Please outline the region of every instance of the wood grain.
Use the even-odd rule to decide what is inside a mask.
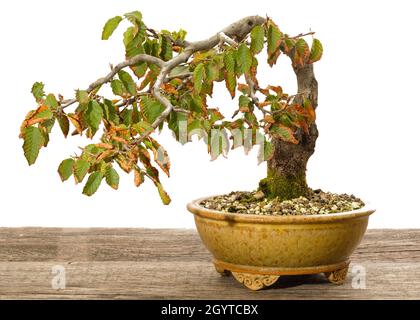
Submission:
[[[0,299],[182,299],[420,299],[420,230],[368,230],[363,242],[352,257],[352,262],[346,283],[341,286],[330,285],[322,275],[285,277],[281,277],[277,283],[266,290],[255,292],[246,289],[231,277],[224,277],[216,273],[211,262],[211,257],[202,244],[195,230],[163,229],[96,229],[26,228],[0,228]],[[54,265],[61,265],[65,267],[66,277],[66,289],[52,290],[51,282],[53,278],[51,271]],[[352,289],[353,276],[352,271],[354,266],[363,266],[366,271],[366,289]]]

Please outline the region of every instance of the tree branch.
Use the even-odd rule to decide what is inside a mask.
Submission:
[[[89,93],[98,87],[112,80],[115,75],[121,70],[129,66],[132,66],[141,62],[145,62],[155,64],[160,67],[163,67],[165,64],[165,62],[159,58],[150,55],[144,54],[139,54],[118,64],[112,68],[111,72],[106,75],[105,77],[101,78],[90,84],[86,91]],[[70,99],[66,104],[61,107],[63,109],[77,102],[77,99]]]
[[[273,112],[264,109],[264,108],[259,105],[259,100],[255,93],[255,84],[251,77],[245,77],[246,79],[247,84],[249,88],[250,92],[248,96],[251,98],[253,105],[257,107],[264,115],[266,114],[270,114]]]
[[[259,16],[248,16],[230,25],[206,40],[199,41],[190,43],[186,46],[184,51],[165,63],[161,70],[153,87],[152,94],[166,107],[160,115],[152,124],[152,126],[155,130],[162,123],[174,108],[169,100],[160,93],[160,87],[172,69],[179,65],[188,61],[188,60],[195,52],[209,50],[218,45],[221,39],[221,35],[233,41],[232,38],[235,38],[239,40],[243,39],[255,26],[263,24],[267,19]],[[134,140],[132,144],[136,144],[140,142],[152,132],[146,132],[137,139]]]
[[[182,79],[188,78],[192,76],[194,74],[191,72],[187,72],[183,73],[167,76],[166,81],[168,82],[172,80],[177,78]]]
[[[218,34],[221,44],[226,43],[227,43],[233,47],[237,47],[238,45],[238,43],[234,40],[226,35],[225,33],[221,32]]]
[[[189,44],[189,42],[181,39],[177,39],[175,40],[171,35],[167,34],[166,34],[162,36],[164,36],[171,41],[171,43],[175,46],[181,47],[184,48],[188,46]],[[159,35],[157,31],[151,28],[147,28],[146,26],[146,30],[156,39],[159,39]]]
[[[141,62],[146,62],[154,64],[162,68],[164,66],[165,62],[159,58],[150,55],[144,54],[139,54],[123,62],[122,62],[115,66],[109,74],[103,78],[101,78],[94,82],[88,87],[87,92],[91,92],[96,88],[112,80],[115,75],[121,70],[129,66],[132,66]]]
[[[316,33],[312,31],[309,32],[305,33],[301,33],[297,35],[292,37],[288,36],[285,37],[285,39],[296,39],[304,37],[309,35],[313,35]]]
[[[228,37],[237,41],[241,41],[256,25],[262,25],[267,19],[259,16],[249,16],[239,20],[220,31],[215,35],[205,40],[194,42],[187,47],[195,51],[201,51],[208,50],[218,45],[220,41],[219,33],[224,33]]]

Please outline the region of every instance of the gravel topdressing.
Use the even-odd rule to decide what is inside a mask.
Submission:
[[[342,194],[338,194],[327,192],[326,193],[319,189],[315,190],[310,190],[308,197],[301,197],[289,200],[282,201],[277,198],[270,200],[266,199],[261,191],[245,192],[231,192],[230,194],[213,197],[202,201],[200,204],[206,208],[225,212],[245,214],[272,215],[304,215],[325,214],[343,212],[359,209],[365,205],[363,201],[353,195]]]

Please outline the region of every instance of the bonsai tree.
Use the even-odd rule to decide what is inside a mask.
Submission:
[[[36,102],[36,107],[27,114],[20,129],[20,136],[23,140],[23,152],[30,166],[35,162],[41,148],[47,146],[52,128],[57,122],[65,138],[69,135],[83,135],[94,141],[83,148],[79,154],[62,161],[57,171],[64,182],[73,174],[76,183],[81,183],[88,176],[82,193],[89,196],[95,193],[103,180],[114,189],[118,189],[119,175],[115,169],[117,165],[125,172],[134,174],[134,184],[139,187],[147,177],[154,183],[164,204],[168,204],[171,200],[159,181],[159,170],[169,176],[170,166],[168,154],[156,139],[156,134],[166,125],[173,133],[176,140],[184,144],[194,135],[205,141],[212,159],[227,154],[229,149],[243,146],[246,152],[255,145],[260,145],[259,162],[267,161],[267,177],[260,182],[259,189],[269,198],[289,199],[305,195],[309,192],[305,174],[307,161],[313,152],[318,133],[315,121],[315,110],[317,106],[317,83],[313,71],[313,63],[321,58],[323,49],[319,40],[313,38],[313,32],[291,36],[282,32],[271,19],[258,16],[249,16],[230,25],[205,40],[194,42],[187,41],[185,30],[174,31],[156,30],[146,25],[140,12],[136,11],[108,19],[103,28],[102,39],[106,41],[124,20],[128,25],[123,37],[126,60],[116,65],[111,65],[109,73],[90,84],[88,88],[76,90],[73,98],[67,99],[60,94],[45,93],[43,82],[36,82],[31,89]],[[267,53],[267,63],[272,67],[281,55],[290,59],[297,80],[298,89],[295,95],[286,94],[278,84],[261,87],[258,80],[258,54],[265,49]],[[214,82],[223,82],[231,99],[237,98],[237,104],[232,102],[232,114],[227,117],[210,104]],[[109,85],[114,95],[105,97],[100,90]],[[312,36],[311,47],[304,39]]]

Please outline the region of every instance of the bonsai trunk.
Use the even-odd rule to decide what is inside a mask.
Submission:
[[[274,154],[272,158],[267,162],[267,177],[260,181],[260,188],[265,194],[269,198],[279,197],[280,199],[285,200],[307,195],[309,190],[306,180],[306,168],[308,160],[313,153],[318,135],[317,125],[314,122],[309,128],[309,134],[305,134],[301,129],[298,129],[295,135],[299,142],[298,144],[294,144],[283,141],[277,138],[273,138]],[[314,75],[312,63],[301,67],[293,67],[297,78],[298,90],[298,94],[293,101],[300,104],[305,97],[310,100],[314,109],[317,107],[318,93],[318,86],[317,81]]]

